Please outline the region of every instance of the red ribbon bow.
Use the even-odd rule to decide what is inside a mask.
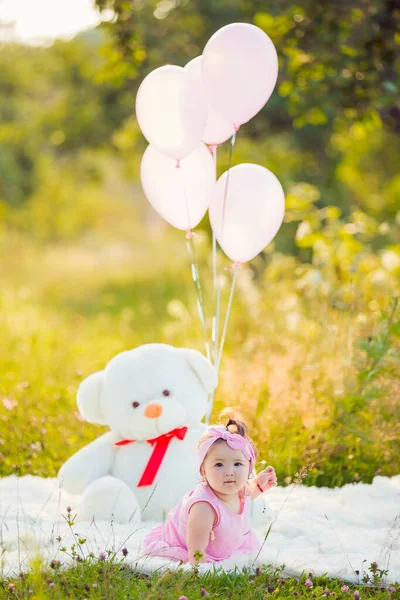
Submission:
[[[138,484],[138,487],[144,487],[152,484],[160,466],[171,440],[175,437],[182,441],[186,434],[188,427],[184,427],[182,428],[178,428],[152,439],[146,440],[149,443],[154,447],[153,451]],[[136,441],[136,440],[125,439],[113,444],[117,446],[123,446]]]

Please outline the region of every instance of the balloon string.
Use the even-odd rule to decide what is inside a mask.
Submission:
[[[215,367],[217,363],[218,340],[219,328],[218,329],[219,309],[219,303],[217,287],[217,261],[216,238],[213,231],[212,240],[213,268],[213,281],[214,303],[214,312],[212,326],[212,334],[213,356],[213,363]]]
[[[213,356],[213,361],[214,367],[216,367],[218,354],[218,337],[219,329],[217,324],[219,315],[218,314],[217,282],[217,245],[216,238],[214,230],[212,230],[212,248],[213,270],[213,284],[214,306],[214,312],[212,320],[212,334]],[[217,145],[213,145],[212,155],[214,160],[215,172],[217,171]]]
[[[211,343],[212,347],[212,362],[215,368],[217,367],[218,353],[219,320],[219,315],[220,281],[217,291],[217,246],[215,233],[213,229],[212,234],[212,254],[213,276],[214,313],[212,319]],[[208,425],[211,416],[214,398],[214,392],[208,396],[207,408],[205,416],[205,424]],[[215,173],[217,170],[217,144],[213,144],[208,147],[214,159]]]
[[[233,149],[235,144],[236,138],[236,129],[232,136],[229,151],[228,165],[226,182],[224,194],[223,205],[222,216],[221,237],[221,241],[223,240],[223,236],[225,220],[225,215],[226,203],[228,188],[229,184],[230,170],[232,159]]]
[[[205,321],[204,303],[199,273],[193,241],[193,237],[195,234],[191,231],[190,226],[191,221],[189,207],[187,199],[187,194],[184,175],[186,170],[182,169],[181,172],[181,176],[183,179],[183,189],[186,212],[188,227],[186,230],[186,243],[191,263],[191,272],[197,295],[197,300],[196,302],[205,339],[205,345],[207,357],[211,362],[211,355],[208,338],[208,334]]]
[[[235,125],[235,132],[232,136],[231,141],[229,148],[228,168],[228,172],[226,180],[222,210],[221,240],[222,241],[225,222],[225,215],[226,199],[228,194],[229,178],[232,161],[233,149],[235,145],[236,139],[236,132],[237,130]],[[218,372],[225,341],[225,338],[227,322],[229,318],[230,305],[228,302],[227,312],[225,318],[225,322],[224,331],[221,342],[221,346],[218,352],[219,323],[220,300],[218,297],[216,313],[218,309],[218,318],[216,338],[216,348],[215,353],[216,357],[216,362],[215,366]],[[236,269],[233,282],[237,281],[236,280]],[[232,297],[230,295],[230,302],[232,301]]]
[[[213,355],[213,364],[218,373],[218,352],[219,330],[220,306],[221,284],[221,280],[219,277],[218,283],[218,287],[216,295],[216,307],[215,314],[213,317],[212,339]],[[213,404],[215,391],[211,393],[208,399],[207,409],[205,421],[206,425],[208,425],[210,420]]]
[[[211,361],[211,354],[210,347],[208,339],[208,334],[206,325],[205,320],[204,307],[204,303],[201,285],[200,281],[199,272],[193,241],[193,237],[188,233],[192,234],[188,230],[186,238],[187,239],[186,243],[189,255],[191,262],[191,267],[192,277],[195,287],[197,295],[197,300],[196,302],[199,314],[200,320],[204,335],[205,339],[205,345],[207,358]]]
[[[217,371],[219,370],[222,354],[224,346],[225,340],[228,324],[232,302],[237,276],[238,270],[240,265],[239,261],[233,264],[233,274],[231,287],[225,319],[223,331],[218,356]]]

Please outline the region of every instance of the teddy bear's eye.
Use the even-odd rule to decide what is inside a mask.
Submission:
[[[162,393],[164,396],[168,396],[170,395],[170,391],[166,389],[165,390],[164,389]]]
[[[133,409],[134,408],[136,408],[140,406],[140,403],[136,401],[132,402]]]

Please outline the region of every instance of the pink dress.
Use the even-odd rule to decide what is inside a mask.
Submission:
[[[237,514],[232,513],[226,506],[215,494],[209,486],[204,487],[200,482],[194,490],[185,495],[176,507],[170,510],[166,524],[158,524],[144,537],[144,550],[146,554],[171,558],[177,560],[188,562],[188,551],[186,543],[187,523],[190,509],[196,502],[205,501],[211,505],[217,516],[217,521],[212,530],[209,542],[206,548],[206,554],[207,562],[218,562],[228,558],[237,552],[243,553],[256,552],[260,549],[260,543],[254,531],[248,527],[248,516],[250,499],[248,495],[243,498],[241,512]]]

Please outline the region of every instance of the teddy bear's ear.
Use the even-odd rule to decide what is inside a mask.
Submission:
[[[83,380],[78,389],[77,396],[77,402],[80,412],[85,419],[89,422],[103,425],[108,423],[107,422],[101,410],[100,403],[102,388],[102,384],[104,375],[104,370],[90,375],[85,379]]]
[[[201,353],[195,350],[187,349],[181,349],[188,361],[190,366],[199,378],[204,388],[208,393],[212,393],[216,388],[218,381],[218,376],[216,370],[208,359],[204,357]]]

